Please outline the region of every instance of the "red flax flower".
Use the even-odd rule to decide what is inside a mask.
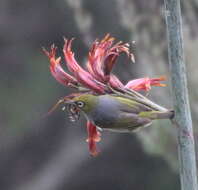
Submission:
[[[137,79],[129,81],[125,86],[125,88],[134,89],[132,90],[138,91],[142,90],[147,91],[151,90],[151,86],[159,86],[163,87],[167,85],[160,83],[160,81],[164,81],[165,79],[165,77],[161,76],[163,77],[155,78],[149,78],[149,77]]]
[[[98,153],[96,146],[96,142],[99,142],[101,138],[100,137],[101,135],[99,131],[97,131],[97,129],[95,125],[89,121],[87,121],[87,128],[88,136],[87,141],[89,144],[89,150],[91,154],[91,155],[96,156]]]
[[[101,40],[96,40],[93,44],[88,54],[88,58],[86,68],[83,68],[75,59],[74,54],[71,48],[74,39],[69,40],[64,38],[65,42],[63,49],[66,65],[70,73],[70,74],[64,71],[61,65],[61,57],[56,58],[56,52],[57,48],[52,44],[51,49],[49,52],[44,49],[43,50],[49,59],[50,65],[50,71],[53,76],[57,81],[65,86],[71,87],[76,89],[77,93],[72,94],[60,99],[50,112],[54,110],[59,104],[67,102],[76,96],[78,96],[84,93],[93,93],[97,95],[114,93],[114,90],[118,90],[120,92],[126,92],[130,91],[131,93],[134,91],[149,91],[151,88],[151,86],[166,86],[160,82],[165,80],[165,77],[153,78],[149,78],[149,77],[132,80],[124,84],[120,80],[117,76],[111,73],[112,70],[118,58],[121,53],[125,53],[134,63],[135,61],[134,55],[130,52],[129,48],[129,44],[121,42],[114,43],[115,39],[108,34]],[[90,121],[87,121],[87,128],[88,136],[87,141],[89,145],[89,150],[91,155],[96,156],[98,152],[97,150],[96,143],[100,141],[100,134],[97,130],[96,126]],[[72,121],[78,119],[79,114],[79,110],[74,106],[70,105],[69,110]]]

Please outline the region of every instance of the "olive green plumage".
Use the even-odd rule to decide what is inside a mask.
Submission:
[[[120,132],[129,132],[139,128],[151,125],[152,120],[159,119],[168,119],[172,118],[174,114],[173,111],[166,111],[162,112],[154,110],[148,106],[130,99],[124,97],[112,95],[103,95],[97,96],[89,94],[85,94],[80,96],[75,97],[72,101],[74,103],[84,112],[85,116],[97,126],[103,129],[113,130]]]

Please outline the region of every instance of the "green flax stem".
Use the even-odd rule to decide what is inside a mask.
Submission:
[[[186,70],[184,60],[183,40],[182,31],[182,22],[181,15],[180,0],[164,0],[165,4],[165,12],[167,28],[168,45],[169,61],[170,68],[171,74],[172,86],[173,98],[175,113],[175,123],[177,124],[178,136],[178,152],[179,156],[180,172],[181,190],[197,190],[197,179],[196,164],[194,143],[193,130],[192,124],[191,113],[189,104],[187,84],[186,75]]]

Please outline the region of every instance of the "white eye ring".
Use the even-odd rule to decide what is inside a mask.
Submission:
[[[84,102],[80,101],[79,101],[77,102],[76,103],[79,108],[85,107],[83,106],[85,105]]]

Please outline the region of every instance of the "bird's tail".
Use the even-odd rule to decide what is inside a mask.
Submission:
[[[155,119],[173,119],[174,117],[174,110],[169,110],[165,112],[161,112],[157,113],[157,118]]]
[[[173,119],[174,117],[174,110],[170,110],[162,112],[158,111],[141,112],[139,115],[140,117],[144,117],[148,118],[152,120],[159,119]]]

